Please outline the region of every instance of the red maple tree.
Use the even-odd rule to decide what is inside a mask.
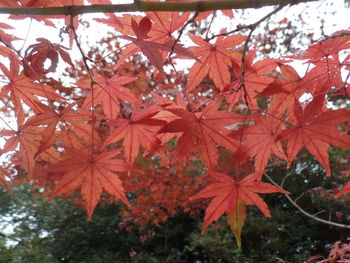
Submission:
[[[194,214],[203,204],[194,199],[213,198],[207,206],[202,232],[213,222],[225,214],[239,245],[241,232],[245,219],[246,205],[256,206],[266,216],[271,216],[267,205],[259,193],[289,193],[284,189],[263,180],[268,165],[276,163],[287,168],[295,161],[301,149],[305,148],[324,168],[328,176],[332,174],[328,159],[330,145],[350,149],[349,129],[350,111],[344,107],[349,99],[350,55],[346,55],[350,48],[350,29],[338,32],[317,41],[294,57],[264,58],[251,39],[256,26],[280,10],[282,5],[254,24],[239,27],[231,31],[223,25],[219,34],[212,33],[210,25],[204,30],[187,30],[190,24],[195,25],[212,13],[201,13],[211,1],[202,2],[194,14],[153,10],[140,15],[105,13],[106,18],[96,18],[95,22],[111,27],[115,32],[113,36],[96,43],[97,47],[88,50],[79,39],[80,28],[84,25],[77,20],[78,15],[84,13],[85,1],[68,1],[0,0],[0,8],[15,7],[6,10],[10,14],[22,9],[27,18],[38,20],[68,40],[68,45],[53,43],[43,36],[26,45],[12,31],[11,20],[19,17],[11,15],[6,23],[0,23],[0,37],[1,119],[4,127],[0,134],[6,141],[0,152],[8,155],[6,166],[1,168],[0,184],[10,190],[9,183],[27,180],[42,188],[51,199],[59,195],[68,196],[78,191],[90,220],[98,202],[105,198],[122,202],[128,206],[121,206],[125,218],[132,218],[139,224],[144,225],[151,221],[158,224],[181,209]],[[296,60],[308,64],[306,72],[300,76],[292,65]],[[331,109],[326,102],[338,95],[344,106]],[[159,3],[155,1],[141,1],[129,7],[142,9],[143,5]],[[72,58],[72,45],[79,50],[80,59]],[[91,5],[110,5],[111,1],[90,1]],[[185,60],[192,60],[192,66],[185,68],[180,64]],[[62,76],[58,75],[58,65],[67,67]],[[64,20],[65,28],[58,28],[56,20]],[[348,184],[337,196],[348,193],[350,188]],[[17,127],[9,125],[11,117],[17,120]],[[224,10],[223,14],[233,18],[233,12]],[[71,84],[62,81],[61,77],[69,78]],[[17,48],[19,42],[26,48]],[[49,9],[53,7],[65,7],[61,9]],[[42,9],[27,9],[35,6]],[[184,42],[186,34],[190,40]],[[50,10],[58,10],[53,15]]]

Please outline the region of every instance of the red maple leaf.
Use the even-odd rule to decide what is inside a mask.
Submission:
[[[81,108],[82,110],[86,110],[91,107],[95,107],[96,103],[101,103],[104,113],[108,119],[115,119],[120,111],[120,101],[126,101],[132,103],[136,103],[137,100],[133,93],[127,88],[124,85],[136,79],[132,77],[121,76],[115,75],[109,79],[101,75],[96,73],[94,77],[94,81],[93,90],[90,94],[84,101],[84,103]],[[90,88],[90,80],[83,80],[78,83],[84,88]],[[94,102],[94,105],[91,103]]]
[[[178,12],[148,12],[147,17],[153,22],[152,26],[152,30],[148,34],[151,41],[161,43],[168,42],[169,40],[173,40],[172,33],[177,30],[181,28],[187,20],[190,14],[189,12],[182,13]]]
[[[24,124],[25,119],[25,115],[22,110],[18,113],[17,120],[17,130],[11,129],[13,130],[4,130],[0,131],[0,136],[9,137],[6,142],[3,148],[0,152],[0,154],[7,152],[16,150],[19,145],[19,153],[22,158],[23,163],[28,172],[28,177],[32,179],[35,162],[35,155],[38,149],[42,131],[42,129],[37,127],[28,126]]]
[[[10,174],[9,174],[8,170],[4,169],[6,168],[0,167],[0,186],[4,187],[8,192],[8,193],[12,194],[12,190],[9,184],[7,179],[5,178],[10,178]]]
[[[197,59],[192,53],[174,40],[170,39],[166,42],[159,38],[155,39],[150,38],[148,35],[153,25],[148,17],[144,17],[137,23],[132,17],[130,23],[132,31],[127,29],[123,29],[124,33],[125,31],[136,36],[136,38],[131,36],[123,35],[118,37],[131,41],[133,44],[128,46],[123,52],[123,56],[118,62],[115,67],[116,68],[128,57],[136,52],[141,51],[158,70],[163,71],[164,59],[160,51],[166,51],[166,53],[172,52],[177,54],[183,56],[194,59]]]
[[[12,43],[10,42],[17,40],[22,40],[22,38],[19,38],[15,36],[8,34],[4,31],[3,30],[3,29],[7,30],[11,29],[15,29],[15,28],[5,23],[0,22],[0,37],[1,41],[5,43],[12,48],[13,48]]]
[[[350,115],[349,111],[344,109],[338,110],[329,110],[322,113],[322,108],[324,100],[324,96],[318,96],[313,99],[303,110],[303,108],[299,101],[295,101],[294,113],[297,123],[282,133],[280,138],[285,138],[288,140],[287,149],[288,160],[290,164],[293,159],[298,153],[303,146],[317,159],[326,170],[327,175],[331,174],[328,161],[328,149],[330,144],[339,147],[350,148],[350,137],[337,129],[337,125],[350,121]]]
[[[255,126],[244,126],[241,131],[236,131],[238,139],[243,140],[244,143],[232,157],[234,164],[245,162],[249,157],[255,157],[255,172],[263,172],[270,157],[272,153],[281,158],[285,160],[288,159],[283,150],[281,142],[279,140],[279,135],[281,134],[283,126],[283,122],[277,118],[268,115],[264,116],[259,114],[254,114],[254,120]]]
[[[228,149],[233,151],[237,149],[240,142],[228,136],[230,130],[226,128],[245,119],[244,116],[226,111],[218,111],[221,101],[218,100],[208,105],[202,112],[189,112],[183,109],[165,109],[181,118],[170,122],[164,126],[160,133],[172,133],[183,132],[177,143],[176,152],[174,161],[180,160],[189,157],[193,151],[199,151],[201,160],[207,165],[209,169],[213,170],[217,164],[218,154],[216,143]]]
[[[342,195],[346,194],[350,192],[350,182],[347,182],[343,187],[340,192],[339,191],[336,195],[336,197],[340,197]],[[350,175],[350,170],[345,170],[347,171],[342,171],[343,174],[347,174]]]
[[[67,63],[74,68],[74,66],[67,51],[68,49],[61,45],[52,43],[48,40],[44,38],[37,38],[38,43],[30,45],[25,52],[25,56],[23,60],[24,64],[24,70],[26,75],[32,79],[38,79],[44,74],[55,71],[57,67],[58,62],[58,58],[61,57],[63,61]],[[45,69],[44,63],[47,63],[48,59],[50,61],[50,65]]]
[[[110,144],[117,142],[123,138],[123,142],[124,154],[126,159],[129,164],[133,164],[138,154],[140,145],[142,145],[147,152],[151,152],[155,150],[161,143],[159,139],[155,136],[158,132],[164,125],[167,122],[160,120],[152,119],[162,108],[156,105],[151,106],[139,111],[139,109],[141,102],[141,97],[139,101],[135,106],[132,113],[130,119],[118,118],[114,120],[109,121],[109,125],[117,127],[114,128],[102,147],[104,147]]]
[[[130,205],[130,204],[125,195],[121,180],[116,173],[125,172],[129,171],[130,167],[124,161],[116,159],[112,159],[120,150],[105,151],[98,154],[92,153],[87,150],[83,152],[79,149],[66,148],[66,153],[69,157],[53,165],[44,171],[48,172],[59,173],[64,173],[63,177],[56,186],[50,198],[51,200],[58,195],[71,192],[79,188],[84,202],[87,213],[88,220],[90,220],[93,212],[98,202],[103,191],[104,190],[116,198],[122,200],[125,204]]]
[[[251,174],[239,181],[237,181],[230,177],[224,174],[216,172],[211,172],[211,176],[218,182],[209,185],[196,194],[190,199],[209,198],[213,198],[206,210],[204,221],[202,228],[202,233],[204,233],[209,225],[225,213],[228,214],[236,209],[237,200],[241,200],[246,205],[255,205],[267,217],[271,217],[271,215],[267,205],[257,193],[276,193],[274,192],[289,194],[289,192],[267,183],[261,182],[261,174],[257,173]]]
[[[293,109],[295,100],[296,99],[298,100],[307,89],[307,83],[303,83],[301,78],[298,74],[294,68],[289,65],[281,64],[279,67],[281,71],[281,76],[273,81],[258,97],[271,96],[271,104],[269,108],[269,113],[277,116],[281,116],[286,113],[287,110]]]
[[[273,78],[267,75],[273,70],[277,67],[277,63],[282,61],[275,59],[267,58],[254,63],[254,59],[256,55],[256,51],[255,48],[247,54],[245,61],[244,88],[242,88],[242,63],[238,60],[232,59],[232,67],[237,79],[225,87],[224,91],[232,89],[237,91],[228,96],[228,101],[231,107],[237,103],[240,99],[245,100],[249,103],[249,105],[255,108],[258,105],[255,99],[257,92],[263,91],[269,84],[273,82]]]
[[[90,118],[91,114],[87,112],[86,113],[82,112],[78,114],[72,111],[72,108],[76,105],[74,103],[64,108],[57,112],[51,107],[47,106],[43,104],[38,105],[42,111],[40,113],[31,117],[26,121],[25,126],[38,126],[47,125],[45,129],[41,133],[42,138],[38,149],[35,155],[36,156],[54,144],[56,140],[55,133],[57,125],[61,122],[67,127],[69,124],[74,127],[75,130],[71,130],[71,132],[79,133],[80,137],[90,141],[91,137],[91,127],[86,125],[82,122]]]
[[[13,104],[16,111],[19,111],[22,107],[21,100],[25,103],[36,112],[40,112],[40,108],[37,106],[40,104],[40,100],[37,96],[43,97],[52,100],[59,100],[64,98],[55,93],[55,92],[52,88],[46,85],[39,83],[35,83],[30,79],[22,72],[20,74],[20,63],[18,59],[15,55],[11,53],[10,56],[10,67],[9,69],[0,63],[0,68],[9,82],[2,87],[0,94],[0,99],[4,97],[9,93]]]
[[[200,37],[192,35],[189,38],[198,46],[189,48],[192,54],[199,58],[200,61],[195,62],[191,68],[188,76],[187,87],[188,91],[190,91],[198,85],[209,72],[209,78],[211,78],[218,89],[223,90],[226,85],[230,83],[230,74],[228,67],[231,63],[231,59],[239,59],[239,53],[232,48],[245,40],[245,36],[238,35],[226,37],[218,37],[214,45],[205,41]]]

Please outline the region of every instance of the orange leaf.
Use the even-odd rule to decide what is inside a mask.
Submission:
[[[88,220],[90,220],[95,207],[99,201],[101,193],[105,190],[107,192],[118,199],[122,200],[125,204],[130,205],[130,204],[125,195],[123,185],[116,172],[126,172],[130,170],[130,168],[126,163],[121,160],[116,159],[112,159],[120,150],[106,151],[99,154],[84,153],[79,150],[66,148],[66,151],[72,156],[57,163],[46,169],[46,172],[63,172],[64,176],[63,177],[55,188],[50,198],[51,200],[58,195],[73,191],[79,188],[82,195],[87,213]]]
[[[261,174],[255,173],[256,174],[251,174],[239,181],[237,181],[230,177],[224,174],[216,172],[212,172],[211,175],[217,182],[209,185],[191,198],[192,199],[207,198],[213,198],[206,210],[203,227],[202,228],[202,233],[204,233],[209,225],[225,213],[228,214],[233,212],[236,208],[238,200],[240,200],[246,205],[256,205],[262,213],[267,217],[271,217],[267,204],[263,200],[257,193],[275,193],[275,192],[288,194],[288,192],[267,183],[261,182]],[[241,218],[243,221],[243,217],[241,213]]]

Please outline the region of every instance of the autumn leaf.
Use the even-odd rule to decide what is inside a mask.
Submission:
[[[93,92],[90,92],[90,94],[84,101],[84,103],[81,108],[83,111],[95,106],[97,103],[101,103],[103,108],[104,113],[108,119],[115,119],[120,111],[120,101],[126,101],[132,103],[136,103],[137,100],[133,93],[127,88],[123,86],[131,82],[136,79],[132,77],[114,75],[110,78],[107,78],[99,74],[95,73],[94,76]],[[90,85],[90,81],[86,79],[78,83],[83,87],[81,88],[91,89]],[[94,105],[91,103],[94,102]]]
[[[114,128],[102,147],[109,145],[123,139],[124,156],[129,164],[133,164],[138,154],[140,145],[142,145],[147,152],[151,152],[155,150],[160,144],[160,140],[155,136],[158,132],[163,126],[167,122],[160,120],[152,119],[162,108],[156,105],[148,107],[142,110],[139,110],[141,102],[141,97],[139,101],[135,106],[132,113],[130,119],[118,118],[114,120],[109,121],[109,125],[117,127]]]
[[[290,193],[270,184],[261,181],[261,174],[257,173],[251,174],[238,181],[224,174],[216,172],[211,172],[212,178],[217,182],[209,185],[191,198],[193,200],[203,198],[213,198],[206,210],[202,230],[202,234],[206,232],[207,227],[225,213],[232,216],[235,210],[244,209],[241,207],[237,209],[237,204],[241,206],[242,204],[247,205],[254,205],[267,217],[271,217],[271,215],[267,205],[257,193],[283,193],[288,194]],[[243,224],[244,218],[242,211],[235,215],[241,217],[235,222],[238,223],[237,228]]]
[[[200,61],[195,62],[191,68],[188,76],[187,87],[188,91],[193,90],[203,79],[208,73],[210,78],[212,79],[216,87],[222,91],[226,85],[230,83],[230,73],[228,67],[231,63],[231,59],[239,59],[239,53],[232,48],[245,40],[245,36],[238,35],[226,37],[218,37],[214,44],[204,41],[200,36],[190,35],[191,40],[198,46],[194,47],[191,47],[190,50],[194,56],[198,57]]]
[[[11,29],[13,29],[15,28],[5,23],[0,22],[0,37],[1,41],[5,43],[12,48],[13,48],[12,41],[18,40],[22,40],[22,39],[7,33],[6,32],[7,30]]]
[[[31,117],[26,121],[25,126],[38,126],[47,125],[41,134],[42,138],[38,149],[34,157],[38,156],[39,154],[47,149],[54,144],[56,140],[55,133],[57,126],[61,122],[65,125],[69,124],[75,128],[75,132],[78,132],[80,137],[82,137],[88,140],[91,138],[91,129],[89,125],[87,129],[84,125],[83,121],[89,119],[92,115],[88,112],[80,112],[79,114],[72,112],[72,108],[77,104],[73,103],[64,108],[61,108],[59,112],[55,111],[52,107],[47,106],[43,104],[39,104],[41,111],[40,113]]]
[[[189,12],[182,13],[178,12],[147,12],[147,16],[152,22],[152,30],[148,32],[149,37],[152,42],[165,43],[169,41],[169,40],[173,40],[172,33],[181,28],[187,20],[190,14]]]
[[[68,53],[68,49],[61,45],[52,43],[48,40],[44,38],[37,38],[38,43],[30,45],[26,50],[24,60],[23,58],[24,67],[24,71],[27,76],[32,79],[38,79],[44,74],[51,72],[55,72],[58,62],[58,58],[61,57],[63,61],[67,63],[74,68],[74,66]],[[46,68],[44,64],[49,60],[51,64]]]
[[[350,121],[350,116],[349,111],[344,109],[336,110],[330,110],[323,112],[322,107],[324,100],[324,96],[313,97],[313,100],[303,109],[302,105],[297,101],[295,101],[295,105],[294,114],[297,121],[294,125],[281,134],[280,138],[286,138],[288,142],[287,147],[288,162],[291,163],[303,146],[317,159],[326,170],[327,175],[331,175],[331,173],[328,161],[328,149],[330,144],[337,147],[350,148],[350,137],[337,129],[337,125]]]
[[[323,59],[325,59],[330,56],[337,57],[340,51],[350,48],[350,36],[348,35],[343,35],[345,36],[341,36],[334,38],[329,38],[314,44],[309,47],[308,48],[303,55],[303,59],[307,59],[308,61],[312,63],[316,63]],[[334,35],[338,34],[343,32],[336,32],[332,35]],[[342,31],[345,32],[349,32],[347,31]]]
[[[3,86],[0,92],[0,99],[5,97],[9,93],[11,100],[14,105],[16,111],[19,111],[22,107],[22,101],[35,111],[40,113],[40,109],[37,105],[41,102],[38,96],[51,100],[60,100],[64,98],[55,93],[55,91],[50,87],[44,84],[38,83],[34,83],[30,78],[26,77],[23,71],[20,74],[20,63],[18,59],[15,55],[11,53],[10,58],[10,68],[5,67],[3,64],[0,64],[0,69],[8,80],[8,83]]]
[[[279,67],[281,71],[281,76],[273,81],[266,89],[257,96],[259,97],[272,96],[271,103],[269,110],[269,114],[276,116],[282,116],[288,111],[292,110],[294,106],[295,99],[299,99],[306,90],[307,92],[307,83],[303,83],[302,79],[293,67],[289,65],[281,64]]]
[[[239,164],[243,163],[250,158],[255,157],[255,172],[263,172],[272,153],[282,159],[287,160],[288,158],[285,154],[280,141],[279,140],[279,135],[281,134],[283,126],[284,126],[282,120],[268,115],[264,116],[256,113],[254,116],[254,126],[244,126],[240,131],[236,131],[237,134],[236,139],[240,139],[244,144],[233,154],[232,159],[235,164]]]
[[[252,51],[248,52],[245,61],[244,88],[242,86],[243,82],[242,75],[242,65],[241,61],[235,59],[231,59],[232,67],[236,79],[225,87],[224,91],[235,90],[231,94],[227,96],[227,100],[230,104],[231,109],[240,99],[243,101],[247,100],[250,107],[256,107],[257,103],[255,99],[256,95],[267,87],[273,82],[273,78],[267,74],[271,73],[276,67],[280,61],[280,60],[268,58],[260,60],[253,62],[256,56],[256,52],[255,47]]]
[[[2,167],[0,167],[0,186],[4,187],[7,191],[8,193],[12,194],[12,190],[6,178],[10,178],[10,174],[9,174],[8,170]]]
[[[347,182],[343,187],[340,192],[339,191],[336,195],[336,197],[340,197],[341,195],[348,194],[350,191],[350,182]],[[343,174],[347,174],[350,175],[350,170],[345,170],[347,171],[342,171]]]
[[[44,171],[55,173],[64,173],[63,177],[56,186],[50,198],[50,200],[61,194],[70,193],[79,188],[84,202],[88,220],[91,219],[94,209],[100,199],[100,196],[104,190],[114,197],[123,201],[126,205],[130,205],[130,204],[125,195],[121,180],[116,173],[126,172],[130,170],[130,167],[124,161],[112,158],[121,151],[118,149],[109,151],[105,151],[97,154],[88,151],[82,152],[81,150],[70,148],[65,148],[66,151],[69,157],[53,165]]]
[[[214,170],[217,163],[218,153],[217,144],[233,151],[237,149],[240,142],[227,135],[231,132],[227,127],[244,120],[244,116],[226,111],[218,111],[221,101],[217,100],[208,105],[202,112],[189,112],[183,109],[166,109],[170,112],[181,118],[170,122],[164,126],[160,133],[169,133],[183,132],[177,143],[175,156],[173,161],[182,160],[189,157],[194,151],[199,151],[201,159],[209,169]]]
[[[239,199],[238,199],[235,204],[235,208],[231,210],[231,208],[227,213],[227,223],[230,227],[232,231],[235,236],[238,248],[239,247],[241,247],[241,232],[245,222],[246,218],[246,207],[243,201]]]
[[[38,149],[41,137],[42,129],[35,127],[25,125],[25,115],[23,111],[19,111],[17,119],[17,130],[12,129],[10,130],[4,130],[0,131],[0,136],[9,137],[6,142],[2,150],[0,150],[0,154],[16,150],[19,145],[19,153],[22,158],[22,162],[28,173],[28,177],[32,179],[35,162],[35,155]]]
[[[164,41],[158,42],[160,39],[153,40],[147,35],[150,31],[152,27],[152,23],[148,17],[143,17],[138,23],[133,19],[131,17],[131,27],[132,31],[136,38],[131,36],[123,35],[118,37],[131,41],[132,41],[133,45],[129,45],[123,52],[123,57],[118,63],[115,68],[119,67],[120,64],[128,57],[136,52],[141,51],[158,70],[163,71],[164,59],[160,51],[173,52],[179,55],[184,56],[188,58],[197,59],[190,51],[185,48],[179,43],[174,40],[170,39],[164,43]]]

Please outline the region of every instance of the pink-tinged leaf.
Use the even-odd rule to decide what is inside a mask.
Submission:
[[[139,110],[140,103],[137,103],[134,108],[130,120],[128,119],[118,118],[109,122],[109,126],[110,125],[115,127],[111,132],[109,136],[102,147],[102,148],[110,144],[117,142],[122,139],[124,139],[123,142],[124,156],[129,164],[133,164],[139,152],[140,144],[149,153],[154,151],[161,143],[159,139],[155,136],[158,132],[164,125],[166,123],[165,121],[153,119],[153,117],[162,109],[157,106],[151,106],[140,111]]]
[[[187,88],[189,92],[196,87],[200,83],[207,73],[209,73],[209,76],[213,81],[216,87],[222,91],[230,81],[230,73],[227,67],[231,65],[231,59],[239,59],[240,54],[231,48],[241,43],[244,41],[245,37],[240,35],[230,36],[225,38],[221,37],[218,37],[215,44],[212,44],[203,40],[203,39],[197,36],[191,35],[190,37],[193,42],[198,46],[196,47],[191,47],[190,50],[194,55],[198,57],[200,61],[195,63],[191,69],[188,77]]]
[[[305,147],[322,165],[326,170],[327,175],[331,175],[328,159],[328,153],[329,145],[346,148],[350,148],[350,137],[343,132],[337,130],[336,126],[350,120],[350,115],[348,110],[330,110],[322,113],[323,97],[320,96],[315,98],[303,109],[301,105],[298,101],[295,102],[294,115],[297,121],[297,124],[281,133],[280,138],[285,138],[288,140],[287,147],[287,152],[289,164],[291,163],[293,159],[298,153],[302,147]]]
[[[238,199],[236,203],[234,208],[230,209],[230,210],[227,214],[227,223],[230,227],[232,231],[235,236],[238,248],[239,247],[241,247],[241,232],[245,222],[246,218],[246,207],[242,200]]]
[[[103,152],[98,155],[92,154],[83,154],[79,151],[75,149],[65,149],[72,156],[69,158],[61,161],[46,169],[46,172],[64,172],[64,176],[56,186],[50,198],[51,200],[58,195],[71,192],[79,188],[83,198],[88,220],[90,220],[93,212],[100,198],[101,194],[104,190],[116,198],[122,200],[125,204],[130,205],[130,204],[125,195],[121,180],[115,172],[126,172],[130,170],[130,167],[120,160],[112,159],[119,151],[118,150]]]
[[[174,133],[183,132],[177,144],[174,161],[181,161],[181,160],[189,157],[193,152],[197,150],[199,151],[201,160],[205,163],[210,170],[214,170],[217,163],[218,155],[218,151],[216,145],[218,144],[230,150],[235,151],[239,145],[238,141],[228,136],[230,130],[226,127],[244,120],[244,116],[226,111],[217,111],[220,105],[220,99],[208,105],[202,112],[195,113],[182,109],[176,108],[172,109],[170,108],[166,110],[180,117],[166,124],[160,133]]]
[[[271,217],[267,204],[256,193],[275,193],[275,192],[288,194],[288,192],[270,184],[266,183],[260,181],[261,174],[251,174],[239,181],[237,181],[230,177],[224,174],[215,172],[211,172],[212,177],[217,182],[209,185],[191,198],[192,200],[202,198],[213,198],[206,210],[202,232],[203,233],[205,232],[207,227],[225,213],[228,214],[235,210],[238,200],[245,205],[256,205],[262,213],[267,217]]]

